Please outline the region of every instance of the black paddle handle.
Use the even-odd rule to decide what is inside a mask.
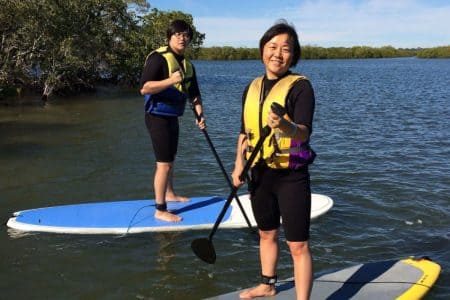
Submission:
[[[262,134],[255,147],[251,155],[247,161],[239,177],[242,180],[246,175],[250,169],[255,158],[262,146],[266,137],[271,133],[271,129],[268,125],[262,129]],[[233,186],[232,190],[215,223],[209,235],[208,239],[211,240],[223,218],[226,212],[237,192],[238,188],[239,187]]]
[[[271,105],[271,110],[280,117],[283,118],[283,117],[286,113],[286,108],[279,104],[280,103],[274,102]]]

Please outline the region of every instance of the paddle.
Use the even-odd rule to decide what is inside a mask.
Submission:
[[[225,214],[232,200],[235,196],[237,192],[238,187],[233,186],[232,190],[227,199],[212,229],[208,237],[209,238],[202,238],[196,239],[191,243],[191,247],[194,253],[202,260],[210,264],[215,263],[216,255],[214,247],[212,241],[213,236],[217,230],[217,229]],[[247,161],[242,172],[239,177],[243,181],[247,174],[256,156],[261,148],[266,137],[270,134],[271,130],[269,126],[263,128],[261,136],[256,145],[251,155]]]
[[[216,150],[206,130],[207,129],[202,129],[202,131],[215,158],[227,182],[229,187],[232,189],[233,187],[232,183],[226,171]],[[234,198],[236,201],[241,211],[248,226],[253,233],[257,233],[256,232],[252,227],[251,223],[242,205],[238,196],[239,195],[235,195]],[[197,120],[199,121],[201,120],[201,116],[199,115],[195,109],[194,104],[193,106],[191,102],[191,108]]]
[[[201,130],[203,133],[212,152],[227,182],[229,187],[232,189],[233,187],[232,183],[228,175],[218,154],[210,138],[208,133],[205,128]],[[235,198],[240,209],[248,226],[252,232],[252,233],[256,233],[256,232],[252,227],[251,223],[240,201],[239,197],[236,194],[234,198]],[[195,118],[199,121],[201,120],[201,116],[198,114],[192,101],[190,101],[190,106],[192,111],[193,111]],[[188,96],[189,95],[188,91],[186,89],[184,81],[184,75],[181,69],[177,69],[178,72],[179,70],[182,74],[183,79],[181,82],[182,88],[185,92]]]

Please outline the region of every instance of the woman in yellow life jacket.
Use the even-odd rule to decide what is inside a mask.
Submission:
[[[154,186],[156,206],[155,217],[164,221],[177,222],[181,220],[180,216],[174,214],[167,210],[166,201],[188,201],[188,198],[176,194],[173,188],[173,168],[178,146],[179,130],[178,117],[182,115],[187,101],[191,101],[201,119],[197,123],[200,129],[204,129],[206,125],[202,112],[201,97],[194,67],[190,61],[184,57],[184,53],[192,38],[193,32],[191,27],[184,20],[176,20],[171,22],[167,30],[168,45],[151,52],[147,57],[141,79],[141,86],[140,93],[145,97],[145,121],[152,143],[156,161],[156,170],[154,176]]]
[[[311,201],[310,181],[308,166],[314,159],[315,155],[309,146],[315,103],[314,92],[308,79],[304,76],[292,73],[289,69],[297,64],[301,51],[297,34],[294,28],[283,20],[267,30],[261,39],[259,45],[262,61],[265,67],[265,74],[253,80],[244,91],[243,98],[242,127],[238,140],[235,165],[232,175],[234,186],[243,185],[239,178],[246,160],[257,142],[263,127],[267,125],[272,128],[271,134],[266,138],[251,170],[251,180],[249,184],[253,211],[259,229],[260,243],[261,283],[255,287],[241,293],[240,298],[250,298],[276,295],[275,284],[277,279],[278,239],[281,216],[284,232],[293,260],[297,299],[309,299],[312,282],[312,258],[308,244],[309,236]],[[272,111],[270,107],[274,101],[285,108],[286,114],[281,116]]]

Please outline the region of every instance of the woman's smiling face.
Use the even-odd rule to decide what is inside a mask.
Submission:
[[[288,33],[284,33],[275,36],[264,45],[263,52],[263,62],[265,66],[266,70],[266,75],[268,79],[276,79],[282,76],[288,71],[292,61],[293,53],[293,42]]]

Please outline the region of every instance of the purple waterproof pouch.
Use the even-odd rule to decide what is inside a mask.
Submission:
[[[291,140],[291,143],[289,159],[289,169],[298,169],[302,167],[307,165],[312,164],[316,156],[316,154],[309,144],[294,140]]]

